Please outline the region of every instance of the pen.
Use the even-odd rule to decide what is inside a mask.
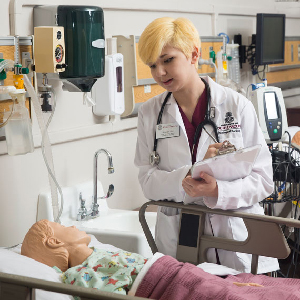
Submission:
[[[203,127],[203,128],[205,131],[209,136],[210,138],[211,136],[211,139],[215,142],[213,143],[218,143],[218,141],[208,132],[204,126]]]

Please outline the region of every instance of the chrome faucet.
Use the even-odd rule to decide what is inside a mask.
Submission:
[[[99,149],[99,150],[95,152],[94,158],[94,162],[93,187],[93,202],[91,211],[87,212],[86,213],[85,204],[85,200],[82,199],[81,192],[80,195],[81,206],[78,213],[77,218],[78,221],[86,219],[95,218],[100,215],[99,214],[99,208],[98,210],[99,205],[97,202],[98,198],[97,193],[97,180],[98,166],[97,168],[98,162],[98,157],[100,153],[105,153],[107,157],[108,161],[108,174],[110,174],[114,173],[114,169],[112,161],[112,157],[110,153],[105,149]],[[114,189],[114,188],[113,184],[110,184],[106,196],[99,197],[99,199],[104,199],[108,198],[113,195]]]
[[[108,174],[110,174],[114,173],[114,169],[112,161],[112,157],[110,153],[106,150],[105,149],[101,149],[95,152],[94,161],[94,191],[93,200],[92,213],[92,217],[97,217],[99,214],[98,206],[99,208],[99,206],[97,202],[98,199],[97,194],[97,173],[98,157],[100,153],[105,153],[107,157],[108,161]],[[108,190],[107,195],[99,198],[102,199],[108,198],[113,194],[114,190],[114,186],[111,184],[110,183]]]

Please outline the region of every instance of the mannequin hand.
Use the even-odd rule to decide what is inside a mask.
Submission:
[[[207,174],[202,172],[200,175],[202,179],[201,181],[193,179],[193,178],[189,175],[184,178],[182,182],[182,186],[185,192],[191,197],[209,196],[210,197],[218,197],[218,188],[217,183],[215,178]]]
[[[209,146],[205,155],[203,159],[203,160],[209,158],[214,157],[218,155],[218,150],[220,149],[223,144],[224,143],[217,143],[213,144],[209,145]]]

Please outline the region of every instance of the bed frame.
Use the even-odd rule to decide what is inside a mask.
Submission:
[[[62,283],[54,282],[22,276],[3,273],[0,272],[0,299],[7,300],[40,300],[35,298],[35,289],[38,289],[64,294],[75,296],[79,296],[81,300],[90,300],[94,299],[105,300],[139,300],[137,299],[143,300],[144,298],[130,296],[126,296],[113,293],[105,292],[90,288],[80,287],[66,284]]]
[[[214,209],[210,209],[205,206],[179,203],[168,201],[149,201],[140,208],[139,215],[140,221],[149,245],[154,255],[158,250],[156,244],[145,219],[145,212],[148,206],[153,205],[171,207],[176,208],[181,210],[181,214],[190,214],[199,216],[198,238],[196,247],[191,247],[178,245],[176,258],[180,261],[185,262],[189,262],[197,265],[206,261],[206,253],[209,248],[213,248],[252,254],[251,274],[257,274],[258,258],[260,255],[282,259],[286,258],[290,253],[290,248],[281,229],[280,225],[285,225],[289,227],[293,227],[300,228],[300,221],[292,219],[270,216],[251,214],[238,211]],[[215,237],[204,234],[204,222],[206,214],[214,214],[242,218],[248,231],[248,238],[244,241],[237,241],[230,239]]]
[[[247,253],[252,254],[252,261],[251,272],[256,275],[259,255],[274,257],[281,259],[285,258],[290,254],[290,249],[282,232],[280,225],[287,225],[285,226],[300,228],[300,221],[284,218],[249,214],[236,211],[226,211],[215,209],[213,210],[203,206],[193,205],[187,205],[166,201],[149,201],[142,206],[139,212],[140,221],[149,244],[153,253],[157,252],[157,248],[145,218],[145,212],[148,206],[152,205],[161,206],[173,207],[181,209],[181,213],[193,214],[199,216],[198,240],[197,247],[178,246],[177,257],[180,261],[186,261],[198,264],[206,261],[205,257],[208,248],[214,248]],[[100,300],[136,300],[144,298],[114,294],[93,289],[68,285],[63,283],[57,283],[29,277],[8,274],[0,272],[0,299],[11,300],[40,300],[35,298],[35,289],[39,289],[64,294],[78,296],[83,300],[99,299]],[[243,218],[248,230],[248,238],[243,242],[233,240],[204,235],[204,221],[206,213],[223,215]]]

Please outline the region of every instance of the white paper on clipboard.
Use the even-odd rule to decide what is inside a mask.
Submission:
[[[196,163],[192,166],[191,170],[191,174],[192,178],[197,179],[201,179],[200,172],[204,172],[214,177],[218,180],[230,181],[246,177],[251,173],[254,164],[261,148],[261,145],[256,145],[250,147],[244,148],[228,154],[213,157]]]

